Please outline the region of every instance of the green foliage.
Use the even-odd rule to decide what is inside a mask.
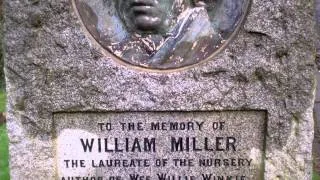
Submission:
[[[5,124],[0,125],[0,180],[9,180],[9,174],[8,159],[9,155],[8,150],[8,138]],[[2,90],[0,90],[0,112],[5,112],[6,100],[6,93]]]
[[[0,90],[0,112],[5,112],[6,110],[6,93],[2,90]]]
[[[313,176],[312,180],[320,180],[320,175],[316,172],[314,170],[313,175]]]
[[[4,125],[0,125],[0,179],[3,180],[7,180],[11,179],[9,177],[8,158],[8,154],[9,156],[8,149],[8,139],[6,130],[6,126],[3,124]]]
[[[312,180],[320,180],[320,176],[316,171],[315,173],[314,171]]]

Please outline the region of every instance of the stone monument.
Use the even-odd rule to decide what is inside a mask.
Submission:
[[[312,171],[313,109],[315,86],[315,61],[313,1],[303,0],[278,1],[258,0],[64,0],[48,1],[42,0],[24,1],[5,0],[5,69],[8,95],[7,124],[10,141],[10,166],[12,179],[107,180],[211,180],[310,179]]]

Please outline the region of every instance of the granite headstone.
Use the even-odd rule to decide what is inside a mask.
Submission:
[[[7,115],[7,124],[10,141],[10,163],[11,179],[108,180],[205,180],[310,179],[312,174],[313,104],[315,97],[315,47],[313,38],[315,34],[314,2],[310,0],[271,1],[267,0],[119,0],[57,0],[53,1],[39,0],[26,1],[20,0],[5,0],[5,70],[8,96]]]

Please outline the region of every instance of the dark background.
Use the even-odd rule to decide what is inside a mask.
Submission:
[[[319,33],[317,33],[319,37],[315,37],[317,38],[317,64],[318,68],[317,75],[317,79],[318,83],[317,92],[314,110],[315,116],[315,137],[313,145],[314,163],[314,168],[320,175],[320,71],[319,73],[320,67],[320,0],[315,0],[316,2],[316,8],[317,32]]]
[[[314,37],[318,40],[316,41],[317,49],[317,56],[316,60],[318,68],[317,75],[317,79],[318,83],[317,88],[317,92],[314,110],[315,116],[315,135],[313,153],[314,151],[314,168],[319,174],[320,172],[320,71],[319,73],[320,67],[320,0],[315,0],[316,4],[316,8],[317,32],[319,33],[317,33],[319,37]]]

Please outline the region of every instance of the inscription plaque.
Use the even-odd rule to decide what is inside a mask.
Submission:
[[[83,179],[110,180],[114,179],[129,180],[140,180],[144,179],[157,180],[203,180],[230,179],[234,180],[259,179],[263,170],[264,133],[266,121],[265,111],[225,111],[223,112],[125,112],[117,113],[113,112],[103,113],[60,113],[54,114],[54,119],[56,138],[56,157],[58,177],[62,180]]]

